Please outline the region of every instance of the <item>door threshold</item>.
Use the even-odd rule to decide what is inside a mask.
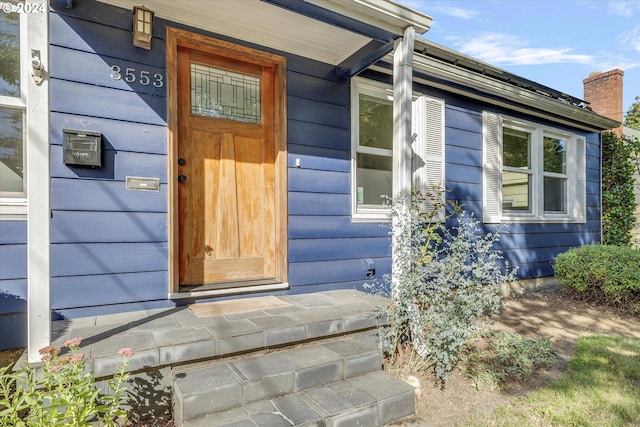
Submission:
[[[245,283],[241,285],[237,284],[233,287],[220,288],[220,284],[214,285],[201,285],[181,287],[181,291],[174,293],[169,293],[168,298],[174,300],[193,298],[213,297],[237,295],[259,292],[285,290],[289,289],[288,283],[277,282],[279,283],[268,282],[270,283],[253,284]]]

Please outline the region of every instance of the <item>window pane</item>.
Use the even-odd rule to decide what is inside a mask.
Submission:
[[[530,169],[530,148],[531,134],[527,132],[506,128],[503,129],[503,162],[504,166],[526,169]]]
[[[390,157],[357,153],[357,169],[356,173],[357,199],[357,204],[382,205],[385,201],[382,195],[391,196],[392,192],[392,158]]]
[[[544,137],[544,171],[547,172],[562,173],[562,174],[566,173],[566,156],[567,140],[548,137]]]
[[[530,175],[522,173],[504,171],[502,175],[502,184],[503,206],[503,210],[529,212],[531,204],[530,199],[531,192],[530,189]]]
[[[566,179],[559,178],[545,177],[544,180],[544,212],[566,213]]]
[[[362,146],[381,148],[391,150],[393,145],[393,110],[392,101],[363,94],[359,94],[359,144]]]
[[[19,54],[20,48],[20,25],[18,13],[0,13],[0,95],[15,97],[20,97],[20,58]]]
[[[193,63],[191,63],[191,114],[231,120],[248,123],[261,123],[260,77],[242,74]]]
[[[24,155],[23,132],[23,112],[20,110],[4,108],[0,108],[0,192],[10,192],[23,193],[24,189]]]

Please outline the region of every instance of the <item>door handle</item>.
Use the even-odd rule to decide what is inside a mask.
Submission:
[[[179,182],[183,183],[187,181],[187,176],[185,175],[179,175],[178,179],[179,181]]]

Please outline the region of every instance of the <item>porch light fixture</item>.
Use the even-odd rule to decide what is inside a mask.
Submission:
[[[153,11],[143,6],[133,6],[133,45],[144,49],[151,50],[152,30],[152,23],[154,15]]]

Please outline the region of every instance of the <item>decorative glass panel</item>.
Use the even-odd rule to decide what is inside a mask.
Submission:
[[[504,166],[525,169],[530,169],[530,147],[531,135],[530,133],[508,128],[503,129],[503,162]]]
[[[25,170],[24,157],[24,140],[23,111],[21,110],[6,108],[0,108],[0,192],[5,193],[24,193],[24,174]]]
[[[392,193],[392,157],[374,155],[357,153],[357,169],[356,173],[357,201],[358,204],[376,205],[382,205],[385,201],[382,196],[390,196]]]
[[[562,174],[566,173],[566,158],[567,140],[544,136],[544,171],[558,173]]]
[[[0,95],[14,97],[20,97],[20,54],[20,14],[16,13],[0,13]]]
[[[261,123],[260,77],[242,74],[198,64],[191,63],[191,114],[231,120],[248,123]]]
[[[363,94],[359,95],[359,145],[362,146],[392,150],[393,144],[393,108],[392,101]]]
[[[544,211],[550,213],[566,213],[566,179],[560,178],[544,177]]]
[[[520,211],[529,212],[531,204],[530,201],[531,194],[530,187],[530,175],[522,173],[503,171],[502,176],[503,209],[510,211]]]

